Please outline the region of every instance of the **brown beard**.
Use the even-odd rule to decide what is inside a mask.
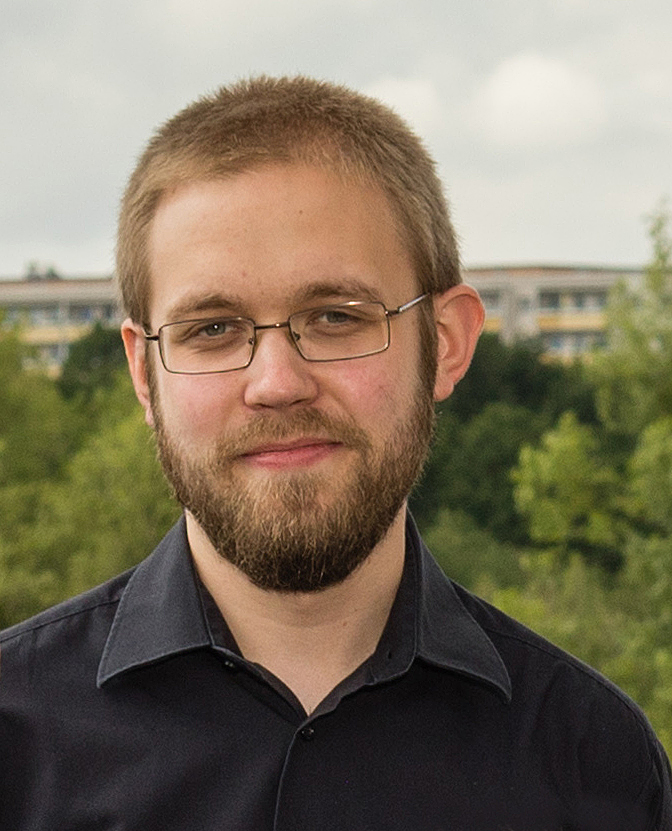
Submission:
[[[434,424],[434,410],[431,396],[424,389],[417,389],[412,406],[384,446],[376,450],[366,433],[354,423],[333,418],[311,408],[289,414],[256,416],[233,437],[225,437],[201,459],[189,458],[169,436],[162,420],[158,396],[154,388],[152,402],[160,461],[178,501],[194,516],[219,555],[240,569],[255,585],[263,589],[284,592],[316,592],[345,580],[368,556],[392,524],[419,475],[427,455]],[[356,457],[340,482],[328,483],[320,472],[292,471],[267,477],[262,483],[241,481],[236,472],[235,458],[259,445],[303,436],[321,436],[340,443]]]

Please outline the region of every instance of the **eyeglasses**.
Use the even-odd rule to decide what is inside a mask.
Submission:
[[[384,352],[390,346],[390,319],[412,308],[427,298],[429,294],[423,294],[394,309],[387,309],[382,302],[365,302],[355,301],[309,309],[291,314],[285,322],[258,325],[251,319],[240,317],[213,317],[175,322],[162,325],[155,334],[144,333],[146,340],[158,342],[162,364],[168,372],[178,374],[201,374],[220,373],[245,368],[252,362],[257,344],[257,331],[287,328],[292,341],[301,356],[310,362],[323,362],[347,360]]]

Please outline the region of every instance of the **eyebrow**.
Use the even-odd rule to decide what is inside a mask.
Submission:
[[[340,280],[325,280],[311,283],[299,289],[294,296],[294,302],[298,304],[335,299],[351,299],[377,301],[381,300],[379,293],[365,283],[357,279],[350,279]]]
[[[341,302],[346,299],[381,301],[380,295],[365,283],[357,279],[345,279],[331,280],[327,279],[310,283],[297,289],[290,298],[290,305],[299,306],[314,302],[334,301]],[[246,316],[245,302],[240,296],[227,294],[217,291],[201,294],[188,294],[170,307],[166,315],[167,322],[186,320],[203,313],[214,312],[225,312],[234,316]]]
[[[188,295],[177,302],[170,307],[167,314],[167,320],[172,322],[187,319],[201,313],[224,310],[236,316],[241,315],[244,304],[242,299],[235,295],[227,295],[217,291],[200,294]]]

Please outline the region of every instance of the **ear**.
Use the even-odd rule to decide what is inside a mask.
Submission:
[[[484,309],[478,293],[471,287],[460,283],[434,298],[434,310],[438,339],[437,371],[434,394],[435,401],[442,401],[452,393],[456,383],[463,377],[469,367],[484,320]]]
[[[145,421],[149,426],[154,427],[154,421],[147,377],[146,356],[146,341],[141,327],[128,318],[121,325],[121,333],[131,376],[136,395],[145,412]]]

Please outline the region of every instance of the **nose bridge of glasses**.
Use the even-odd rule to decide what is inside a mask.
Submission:
[[[257,333],[266,330],[274,330],[286,329],[288,339],[297,350],[302,354],[299,348],[298,343],[300,335],[291,324],[291,320],[267,324],[253,324],[253,336],[250,342],[255,352],[258,344]]]
[[[275,329],[288,328],[291,332],[290,322],[289,320],[285,320],[287,321],[268,324],[254,324],[253,328],[255,332],[265,330],[271,329]]]

